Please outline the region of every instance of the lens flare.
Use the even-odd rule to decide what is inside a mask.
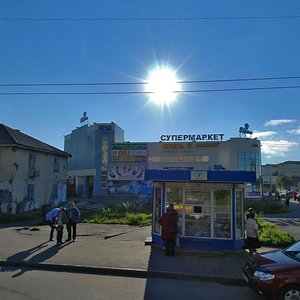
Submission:
[[[145,92],[149,93],[150,101],[155,103],[160,106],[169,105],[175,100],[177,95],[180,90],[181,92],[181,87],[176,76],[176,72],[167,66],[158,66],[150,71],[148,79],[146,81]]]

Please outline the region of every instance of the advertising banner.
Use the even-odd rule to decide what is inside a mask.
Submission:
[[[108,175],[108,180],[144,180],[145,169],[143,165],[135,164],[127,164],[123,163],[117,164],[111,164],[109,168]]]

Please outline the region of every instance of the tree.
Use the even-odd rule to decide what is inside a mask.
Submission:
[[[289,190],[291,189],[292,181],[291,177],[290,177],[286,175],[279,175],[277,178],[277,182],[276,182],[279,187],[280,185],[280,189],[284,189]]]

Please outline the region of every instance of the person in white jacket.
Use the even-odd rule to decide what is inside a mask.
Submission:
[[[249,211],[247,215],[246,225],[245,223],[245,225],[247,238],[246,243],[246,248],[250,249],[249,250],[249,254],[252,255],[253,255],[256,250],[256,248],[260,247],[258,225],[255,219],[255,212],[253,211]]]

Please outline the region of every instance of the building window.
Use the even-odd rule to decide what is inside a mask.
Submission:
[[[34,185],[35,184],[31,183],[27,185],[27,191],[28,201],[30,201],[34,202]]]
[[[58,199],[58,186],[55,182],[52,186],[52,189],[51,198],[53,202],[55,199]]]
[[[256,176],[259,177],[261,175],[260,164],[260,154],[255,152],[239,152],[238,155],[238,162],[239,166],[238,167],[239,171],[254,171],[256,172]]]
[[[59,159],[56,157],[54,157],[54,158],[53,172],[59,172]]]
[[[36,155],[31,153],[29,153],[29,169],[36,169]]]

